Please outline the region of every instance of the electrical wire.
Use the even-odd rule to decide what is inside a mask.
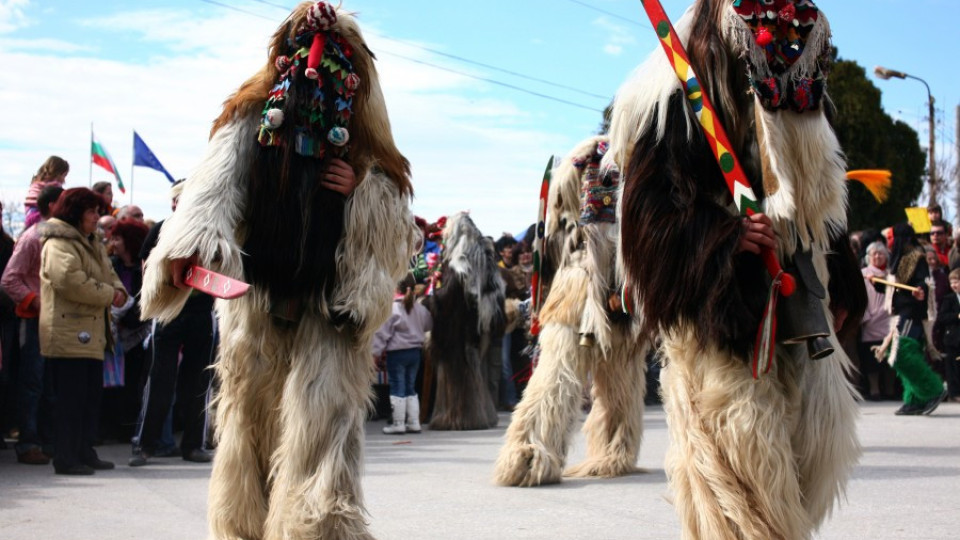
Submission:
[[[650,26],[638,19],[633,19],[619,15],[615,13],[594,6],[579,0],[567,0],[570,2],[595,11],[608,15],[622,21],[642,27],[650,28]]]
[[[385,54],[430,67],[503,87],[544,99],[595,112],[604,113],[603,109],[597,108],[541,93],[518,86],[488,78],[482,77],[388,51],[383,50],[379,52]],[[435,54],[468,63],[499,71],[515,76],[584,94],[588,96],[610,101],[611,97],[592,93],[564,85],[528,76],[494,66],[477,62],[461,57],[433,50],[419,45],[388,37],[371,32],[366,33],[387,40],[399,43]],[[199,1],[267,20],[274,20],[269,17],[214,0],[201,0]],[[265,0],[252,0],[258,3],[287,10],[287,7]]]
[[[379,33],[370,31],[365,31],[366,34],[385,40],[411,47],[423,50],[432,54],[452,59],[461,62],[489,69],[527,80],[570,91],[591,97],[606,100],[610,100],[610,96],[598,94],[580,89],[567,85],[534,77],[489,64],[476,61],[460,56],[444,52],[409,41],[389,37]],[[277,3],[266,0],[251,0],[264,5],[275,7],[289,11],[288,7]]]

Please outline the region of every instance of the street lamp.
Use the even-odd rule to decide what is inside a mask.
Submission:
[[[920,78],[906,73],[882,67],[877,65],[874,69],[874,74],[879,78],[885,80],[892,78],[904,79],[909,78],[917,80],[921,82],[925,85],[928,95],[929,111],[929,164],[930,206],[937,204],[938,186],[936,174],[935,149],[935,118],[934,99],[927,82]]]

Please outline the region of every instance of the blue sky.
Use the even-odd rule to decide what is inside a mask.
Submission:
[[[487,235],[521,231],[535,219],[540,176],[550,154],[564,155],[580,140],[596,132],[604,106],[631,72],[658,46],[638,0],[489,0],[484,2],[344,0],[344,7],[355,12],[375,53],[398,145],[413,163],[415,193],[414,210],[429,219],[467,209]],[[209,127],[225,97],[264,63],[267,39],[295,3],[291,0],[214,0],[76,1],[0,0],[0,92],[8,112],[0,132],[0,197],[7,207],[21,200],[32,175],[49,154],[59,154],[72,164],[67,186],[88,185],[90,125],[113,156],[129,189],[119,202],[130,202],[132,130],[136,130],[175,177],[188,176],[203,152]],[[937,149],[940,156],[955,156],[956,110],[960,96],[952,39],[960,11],[957,0],[823,0],[817,3],[830,19],[841,56],[869,69],[878,64],[917,75],[929,82],[938,107]],[[925,147],[927,139],[926,89],[912,80],[872,81],[882,90],[885,110],[916,128]],[[161,174],[138,166],[134,173],[133,200],[157,220],[168,214],[167,182]],[[690,1],[661,0],[675,21]],[[93,181],[109,179],[105,171],[93,168]]]

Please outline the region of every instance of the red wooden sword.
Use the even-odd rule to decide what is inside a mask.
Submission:
[[[250,285],[242,281],[231,278],[204,268],[197,265],[193,265],[188,268],[184,276],[184,283],[193,288],[217,298],[228,299],[234,299],[244,295],[248,290]]]

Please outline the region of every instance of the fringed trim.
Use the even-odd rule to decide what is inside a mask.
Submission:
[[[789,107],[799,111],[817,109],[825,92],[826,76],[829,69],[828,57],[830,49],[831,28],[822,11],[805,40],[804,51],[798,59],[780,74],[776,74],[769,65],[766,53],[757,43],[757,37],[731,5],[725,12],[722,31],[733,50],[740,52],[740,58],[747,64],[747,73],[755,90],[766,107],[775,109]]]

